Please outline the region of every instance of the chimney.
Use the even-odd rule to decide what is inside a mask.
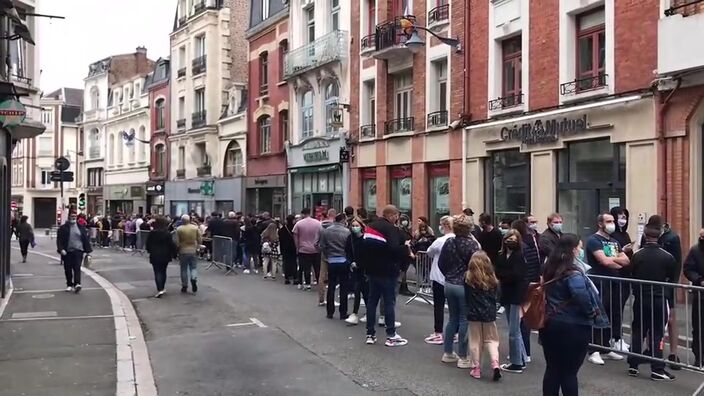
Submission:
[[[134,55],[135,57],[135,68],[137,73],[141,73],[147,70],[148,63],[147,52],[147,48],[143,46],[137,47]]]
[[[136,48],[136,53],[141,54],[142,54],[146,57],[147,52],[147,48],[143,46],[140,46]]]

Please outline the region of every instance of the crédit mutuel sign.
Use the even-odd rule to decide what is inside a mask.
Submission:
[[[520,141],[524,144],[529,145],[535,144],[556,142],[559,138],[568,136],[583,132],[588,129],[587,116],[586,114],[579,118],[569,118],[541,120],[539,119],[532,123],[526,123],[509,127],[503,127],[500,132],[501,140],[506,141]]]

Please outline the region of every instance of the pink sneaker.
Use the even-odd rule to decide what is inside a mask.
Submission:
[[[478,366],[473,368],[472,368],[470,372],[470,376],[476,379],[480,379],[481,377],[481,371],[479,367]]]
[[[443,343],[443,337],[442,333],[433,333],[424,339],[425,343],[436,345],[442,345]]]

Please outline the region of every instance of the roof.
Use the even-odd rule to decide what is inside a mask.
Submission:
[[[43,96],[46,98],[49,98],[57,100],[61,100],[67,105],[76,107],[80,108],[82,107],[84,91],[83,89],[71,88],[63,87]]]

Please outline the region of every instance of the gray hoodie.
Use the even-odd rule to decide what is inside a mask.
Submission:
[[[321,232],[319,244],[322,251],[329,260],[335,258],[342,258],[346,257],[346,244],[351,232],[343,223],[335,222]]]

